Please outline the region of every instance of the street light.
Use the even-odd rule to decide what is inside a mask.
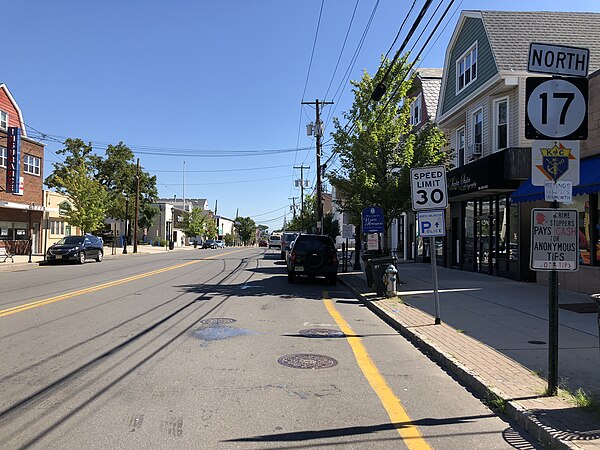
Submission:
[[[125,192],[123,192],[126,197],[126,201],[125,220],[125,238],[123,244],[123,254],[127,254],[127,242],[129,234],[128,229],[129,231],[128,220],[128,213],[129,199],[129,195]]]

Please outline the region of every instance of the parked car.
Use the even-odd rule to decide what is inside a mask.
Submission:
[[[280,243],[281,249],[280,258],[282,259],[286,259],[286,254],[290,249],[290,245],[296,238],[300,233],[298,232],[291,232],[285,231],[287,232],[282,233]]]
[[[82,264],[88,259],[94,259],[98,262],[103,261],[103,240],[97,236],[87,235],[81,236],[68,236],[64,237],[47,249],[46,262],[67,261],[75,261]]]
[[[294,240],[287,263],[288,279],[288,283],[294,283],[297,276],[307,276],[311,277],[322,276],[326,278],[331,284],[335,285],[337,281],[338,258],[334,242],[329,236],[308,234],[301,234]]]
[[[211,239],[205,241],[204,242],[202,246],[203,249],[210,248],[215,249],[213,248],[217,248],[216,241]]]
[[[215,242],[216,248],[225,248],[225,242],[222,240],[216,240]]]
[[[259,240],[258,246],[261,247],[268,247],[268,244],[267,240],[261,240],[263,239]]]
[[[281,236],[277,234],[273,234],[269,236],[268,248],[281,248]]]

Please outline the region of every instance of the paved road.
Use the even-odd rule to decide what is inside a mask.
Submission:
[[[0,342],[4,351],[0,370],[0,434],[3,448],[317,448],[404,448],[477,449],[530,448],[522,436],[352,297],[344,286],[309,281],[288,285],[284,267],[274,251],[251,248],[170,252],[152,255],[134,255],[81,265],[64,265],[0,274]],[[283,356],[309,354],[321,357],[287,357],[287,363],[335,365],[317,369],[292,368],[278,362]],[[328,330],[329,337],[313,337]]]

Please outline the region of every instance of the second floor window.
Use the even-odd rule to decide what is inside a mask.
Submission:
[[[508,147],[508,99],[502,99],[494,102],[495,108],[495,150],[500,150]]]
[[[472,155],[482,155],[483,139],[483,110],[479,110],[473,114],[473,141]]]
[[[422,95],[418,95],[411,104],[410,107],[410,124],[413,125],[418,125],[421,121],[422,112],[421,103]]]
[[[24,158],[24,172],[27,173],[35,175],[40,175],[40,159],[36,157],[29,155],[25,155]]]
[[[7,152],[7,148],[3,147],[0,147],[0,167],[7,167],[7,157],[8,153]]]
[[[457,76],[457,93],[461,91],[477,78],[477,44],[475,44],[460,58],[458,59],[456,64]]]
[[[5,130],[7,130],[8,126],[8,113],[4,111],[0,110],[0,129]]]
[[[456,153],[457,151],[456,158],[457,166],[463,166],[465,162],[465,131],[464,127],[463,127],[456,131]]]

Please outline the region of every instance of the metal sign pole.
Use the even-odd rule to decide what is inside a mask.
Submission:
[[[548,395],[556,395],[558,383],[558,329],[559,325],[558,320],[558,272],[555,270],[551,270],[549,276],[549,335],[548,374]],[[552,201],[552,209],[558,210],[558,201]]]
[[[430,253],[432,268],[432,273],[434,293],[435,305],[435,324],[437,325],[441,324],[440,311],[439,294],[438,283],[437,264],[436,257],[434,252],[435,248],[435,240],[434,236],[429,238],[430,244]]]

